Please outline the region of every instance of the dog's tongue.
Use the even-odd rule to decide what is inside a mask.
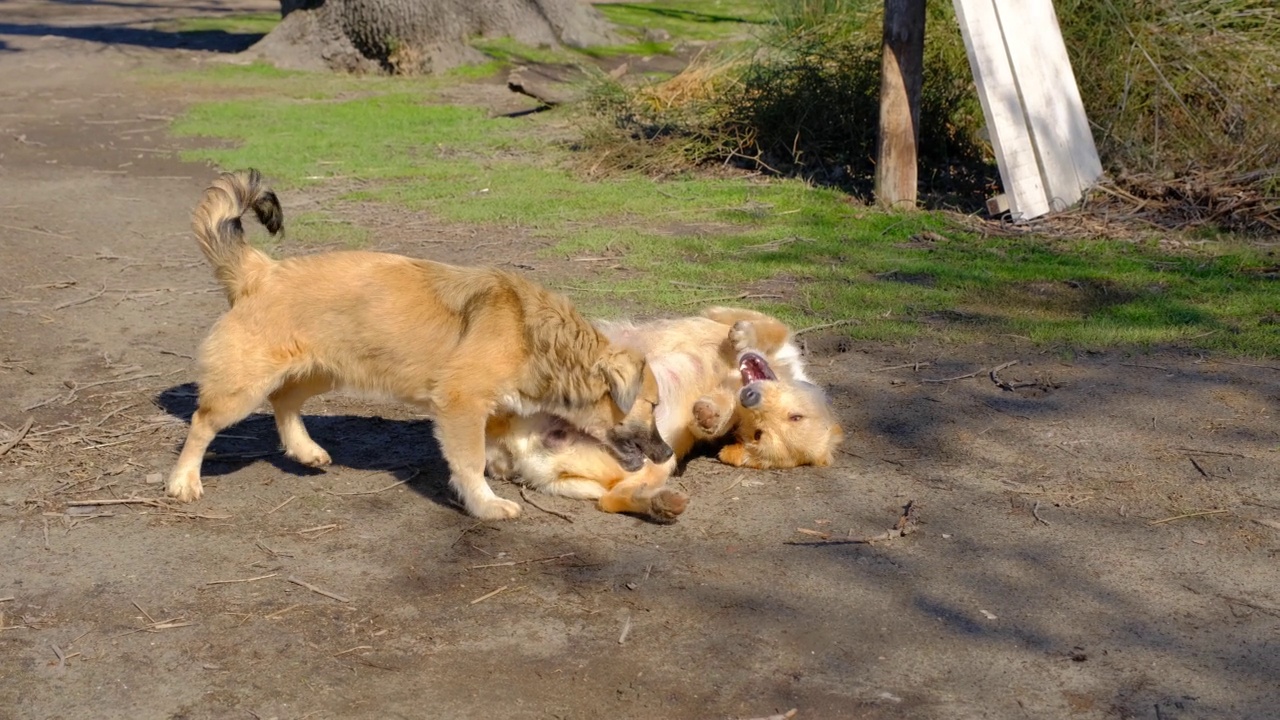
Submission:
[[[776,380],[776,377],[768,364],[763,357],[755,353],[744,353],[739,360],[739,368],[742,379],[744,385],[761,380]]]

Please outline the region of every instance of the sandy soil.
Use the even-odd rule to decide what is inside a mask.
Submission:
[[[190,355],[224,304],[187,231],[187,214],[214,170],[177,161],[164,127],[184,99],[150,93],[130,75],[138,67],[198,63],[232,47],[215,33],[188,47],[146,23],[169,16],[272,8],[262,0],[192,4],[7,2],[0,26],[0,641],[0,718],[755,718],[797,710],[796,718],[1275,718],[1280,707],[1280,507],[1277,369],[1169,349],[1143,356],[1049,354],[1017,338],[972,347],[853,346],[814,334],[810,359],[816,377],[829,387],[850,436],[834,468],[780,472],[741,471],[699,459],[678,483],[693,496],[689,512],[672,527],[598,513],[588,504],[538,496],[572,522],[531,507],[514,523],[476,523],[452,505],[428,424],[405,409],[333,398],[309,404],[311,431],[336,459],[328,473],[308,472],[281,457],[270,417],[259,414],[221,436],[205,466],[207,498],[178,512],[146,504],[73,506],[78,499],[158,497],[194,402]],[[536,245],[515,233],[496,249],[422,216],[375,225],[380,248],[455,261],[507,260],[547,282],[566,282],[583,269],[538,260]],[[845,540],[891,527],[909,499],[920,505],[920,531],[874,546]],[[1012,359],[1002,378],[1042,383],[1014,392],[998,389],[984,370]],[[286,212],[327,203],[323,197],[285,196]],[[500,483],[498,493],[518,500],[518,488]]]

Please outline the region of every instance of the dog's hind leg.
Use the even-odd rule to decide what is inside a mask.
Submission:
[[[309,398],[329,391],[335,386],[331,378],[324,375],[314,374],[288,380],[270,396],[279,435],[287,456],[309,467],[324,467],[331,463],[330,455],[309,436],[302,419],[300,411],[302,405]]]
[[[247,385],[241,385],[232,389],[224,388],[216,379],[202,383],[197,409],[192,418],[188,434],[179,458],[166,484],[167,493],[182,502],[190,502],[200,498],[203,492],[200,476],[201,463],[209,445],[219,431],[245,418],[266,399],[274,379]]]
[[[484,475],[486,457],[485,432],[488,408],[483,404],[467,397],[441,406],[435,416],[435,434],[450,470],[450,484],[458,495],[468,513],[480,519],[493,520],[515,518],[521,513],[521,507],[517,503],[498,497],[486,481]]]
[[[598,507],[603,511],[613,513],[632,513],[645,516],[659,522],[672,522],[687,508],[688,496],[681,492],[664,486],[675,466],[674,459],[662,464],[647,463],[643,470],[633,473],[615,485],[598,500]]]

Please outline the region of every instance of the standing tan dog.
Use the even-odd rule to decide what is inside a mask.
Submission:
[[[576,312],[568,300],[516,275],[489,268],[462,268],[395,255],[366,252],[336,252],[276,261],[246,243],[240,217],[251,209],[273,235],[282,228],[282,213],[275,195],[253,171],[221,175],[205,193],[193,216],[194,231],[232,306],[215,325],[200,350],[200,397],[182,453],[167,483],[167,493],[185,502],[201,497],[200,464],[215,433],[240,420],[269,398],[286,455],[307,466],[329,465],[330,455],[313,441],[303,425],[299,409],[307,398],[338,388],[394,398],[423,408],[433,416],[436,436],[451,470],[450,483],[470,514],[487,520],[517,517],[521,506],[496,496],[484,478],[486,420],[492,415],[552,412],[565,416],[603,444],[621,465],[639,471],[647,458],[664,463],[672,454],[655,427],[658,385],[641,352],[615,346]]]
[[[643,323],[599,323],[599,327],[614,343],[644,352],[659,384],[661,403],[658,410],[658,430],[682,460],[698,442],[721,441],[718,458],[729,465],[758,468],[789,468],[804,465],[829,466],[843,433],[822,390],[809,381],[789,329],[775,318],[748,309],[710,308],[701,316]],[[519,480],[546,493],[597,501],[602,511],[641,514],[660,521],[671,521],[686,508],[687,496],[663,485],[675,469],[675,459],[634,470],[622,467],[600,442],[551,414],[537,414],[523,418],[491,418],[487,435],[490,473]]]

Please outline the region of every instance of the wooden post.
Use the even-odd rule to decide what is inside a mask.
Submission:
[[[885,0],[883,38],[882,76],[880,96],[880,114],[875,185],[875,195],[878,205],[900,209],[915,209],[917,197],[917,147],[919,135],[921,92],[923,79],[923,59],[926,0]]]

